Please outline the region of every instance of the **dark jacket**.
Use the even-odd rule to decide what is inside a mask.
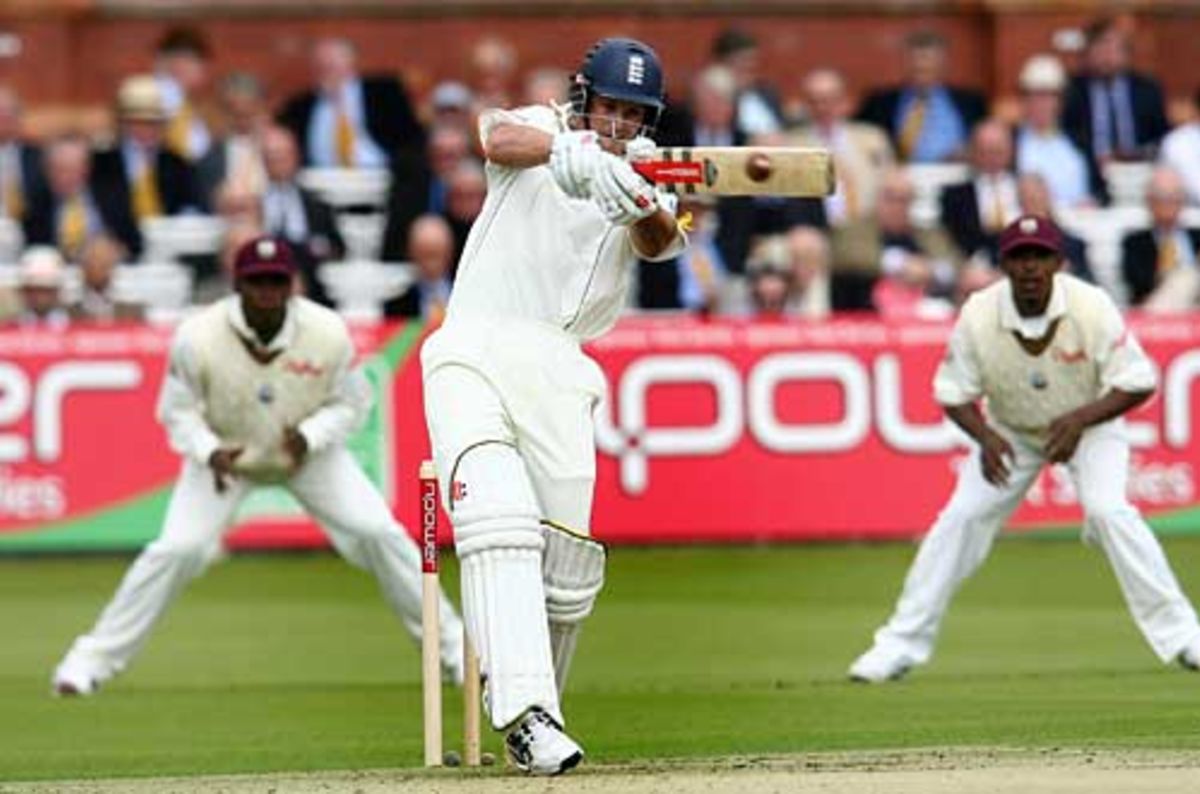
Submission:
[[[381,251],[383,261],[397,262],[406,261],[409,229],[417,217],[431,210],[429,199],[434,178],[427,159],[422,152],[404,151],[392,160],[391,169],[392,179],[386,205],[386,222]]]
[[[142,237],[128,202],[122,202],[117,195],[97,190],[94,184],[90,190],[92,201],[106,232],[121,242],[133,259],[140,255],[142,248]],[[27,244],[58,245],[57,219],[61,201],[47,190],[43,190],[30,199],[23,222],[23,230]]]
[[[267,233],[276,234],[288,240],[295,254],[308,297],[327,306],[333,304],[317,275],[317,268],[325,262],[341,260],[345,257],[346,247],[337,225],[336,214],[331,206],[306,189],[298,187],[308,232],[304,239],[289,239],[278,229],[266,229]]]
[[[1154,79],[1133,71],[1124,73],[1129,85],[1130,101],[1134,124],[1134,134],[1136,145],[1141,151],[1157,144],[1169,129],[1162,90]],[[1078,75],[1071,79],[1065,98],[1062,118],[1064,129],[1083,150],[1094,156],[1091,95],[1089,88],[1090,78],[1085,75]],[[1115,149],[1117,144],[1114,130],[1112,143]],[[1145,151],[1138,153],[1124,153],[1142,155]]]
[[[425,144],[425,132],[417,119],[404,87],[397,78],[389,76],[362,76],[363,95],[366,128],[374,142],[391,158],[404,147],[423,151]],[[318,97],[315,91],[309,90],[290,98],[278,116],[279,122],[290,129],[296,137],[304,164],[311,165],[309,154],[309,138],[311,122]]]
[[[994,235],[989,234],[983,227],[980,217],[978,202],[973,180],[945,186],[940,196],[940,213],[941,223],[964,256],[968,257],[981,248],[987,248],[993,241]]]
[[[1155,289],[1158,279],[1158,245],[1153,229],[1144,229],[1129,233],[1122,240],[1121,274],[1129,292],[1130,305],[1141,304]],[[1193,250],[1200,256],[1200,229],[1190,229],[1186,231]]]

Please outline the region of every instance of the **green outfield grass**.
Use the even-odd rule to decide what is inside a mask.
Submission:
[[[583,639],[567,704],[568,720],[596,762],[675,756],[948,745],[1200,747],[1200,676],[1160,665],[1135,632],[1103,556],[1074,542],[1003,541],[980,576],[969,582],[952,610],[934,663],[899,684],[873,688],[846,683],[843,672],[890,608],[913,549],[908,545],[614,550],[607,592]],[[50,669],[73,635],[89,625],[128,562],[114,558],[0,560],[0,780],[408,766],[419,764],[421,749],[419,658],[366,577],[329,555],[236,558],[217,568],[184,595],[131,670],[92,700],[54,700],[47,694]],[[1200,540],[1169,539],[1166,549],[1187,590],[1200,596]],[[459,729],[457,699],[451,698],[447,745]]]

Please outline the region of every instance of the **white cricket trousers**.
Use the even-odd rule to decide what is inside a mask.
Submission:
[[[68,657],[79,657],[103,680],[123,670],[145,642],[159,617],[188,582],[202,573],[219,554],[221,537],[232,521],[237,507],[254,484],[241,479],[228,480],[224,493],[217,493],[211,468],[187,458],[169,503],[162,532],[136,559],[91,631],[76,640]],[[339,446],[313,454],[285,485],[314,519],[325,527],[336,550],[351,563],[374,574],[387,601],[414,639],[421,640],[421,578],[420,555],[414,542],[394,518],[384,499],[345,447]],[[443,593],[441,605],[443,660],[461,658],[461,623]]]
[[[1075,453],[1068,464],[1085,517],[1083,540],[1090,545],[1099,545],[1108,558],[1134,621],[1157,656],[1164,662],[1172,661],[1187,644],[1200,635],[1196,613],[1181,589],[1154,534],[1126,497],[1130,453],[1122,421],[1116,420],[1085,430]],[[1045,463],[1040,450],[1010,433],[1004,433],[1016,451],[1007,486],[997,487],[984,480],[977,446],[962,465],[955,490],[920,547],[908,573],[895,612],[875,636],[875,646],[904,657],[909,664],[922,664],[931,657],[939,627],[956,589],[985,561],[996,535],[1017,507]]]

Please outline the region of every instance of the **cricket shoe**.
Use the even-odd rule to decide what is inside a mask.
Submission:
[[[541,708],[532,707],[509,732],[506,738],[507,752],[514,765],[519,769],[531,775],[546,776],[558,775],[575,767],[582,761],[584,754],[582,748],[563,731],[561,726]]]
[[[58,665],[52,677],[52,694],[61,697],[85,697],[95,694],[98,690],[103,679],[94,666],[88,663],[76,654],[70,654]]]
[[[852,681],[864,683],[882,683],[902,678],[912,666],[911,662],[902,654],[876,645],[860,656],[849,668],[848,675]]]
[[[1179,664],[1186,669],[1193,671],[1200,671],[1200,638],[1192,641],[1181,650],[1176,658]]]

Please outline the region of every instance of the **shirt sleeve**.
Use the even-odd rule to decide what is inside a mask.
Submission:
[[[1101,385],[1104,392],[1115,389],[1132,393],[1152,391],[1158,386],[1158,373],[1153,361],[1147,356],[1137,339],[1128,328],[1118,308],[1104,295],[1095,321],[1099,327],[1092,356],[1099,368]]]
[[[487,139],[494,128],[502,124],[516,124],[533,127],[553,135],[560,130],[557,114],[548,106],[529,106],[515,109],[490,108],[481,113],[478,122],[478,131],[481,144],[486,148]]]
[[[366,377],[359,367],[355,365],[353,348],[348,338],[346,346],[334,374],[330,394],[324,404],[299,424],[298,429],[308,443],[310,454],[343,443],[362,426],[372,405],[372,392]]]
[[[956,406],[974,403],[983,396],[982,379],[977,355],[961,316],[949,339],[944,357],[937,370],[934,380],[934,392],[936,401],[943,406]]]
[[[175,452],[206,464],[214,451],[220,448],[220,440],[204,419],[204,403],[200,386],[199,363],[195,354],[182,333],[177,333],[172,343],[167,370],[159,395],[155,414],[167,432],[170,445]]]

